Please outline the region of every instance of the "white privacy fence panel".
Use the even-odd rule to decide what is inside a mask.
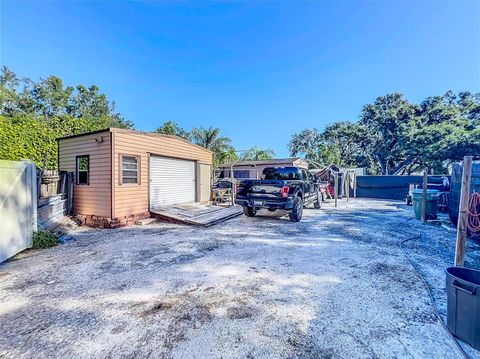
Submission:
[[[32,246],[33,232],[37,230],[37,193],[36,170],[35,164],[29,161],[12,161],[0,160],[0,263],[21,251]]]

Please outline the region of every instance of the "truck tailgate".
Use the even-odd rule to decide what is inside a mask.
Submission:
[[[241,198],[260,199],[264,200],[275,199],[277,200],[282,198],[281,193],[282,187],[286,185],[286,181],[276,180],[249,180],[245,181],[241,181],[238,185],[237,194],[237,198]]]

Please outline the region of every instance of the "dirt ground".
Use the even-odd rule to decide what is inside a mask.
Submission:
[[[400,240],[422,234],[421,238],[406,243],[405,248],[433,291],[441,314],[445,315],[444,269],[453,262],[454,233],[438,226],[424,225],[410,218],[413,214],[412,208],[395,201],[356,199],[347,203],[343,199],[337,209],[329,202],[319,210],[306,210],[302,222],[294,223],[269,213],[255,218],[239,217],[211,228],[158,224],[114,230],[79,229],[73,233],[75,240],[48,250],[29,251],[0,266],[0,358],[109,358],[366,358],[461,358],[460,353],[436,317],[425,287],[397,244]],[[478,266],[480,254],[478,245],[469,243],[466,266]],[[479,357],[477,352],[467,348],[471,357]]]

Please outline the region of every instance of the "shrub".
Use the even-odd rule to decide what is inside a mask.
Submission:
[[[45,230],[38,230],[40,231],[34,232],[33,239],[33,248],[47,248],[52,247],[58,244],[58,241],[56,236],[55,236],[51,233]]]

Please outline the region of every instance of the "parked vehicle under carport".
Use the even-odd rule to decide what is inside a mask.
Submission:
[[[321,208],[322,198],[319,181],[315,179],[311,173],[303,169],[295,167],[270,167],[264,169],[263,173],[262,180],[242,180],[238,183],[235,203],[242,206],[246,216],[251,217],[255,216],[258,210],[265,209],[272,211],[280,209],[289,211],[289,217],[291,221],[298,222],[301,220],[304,206],[312,204],[317,209]]]

